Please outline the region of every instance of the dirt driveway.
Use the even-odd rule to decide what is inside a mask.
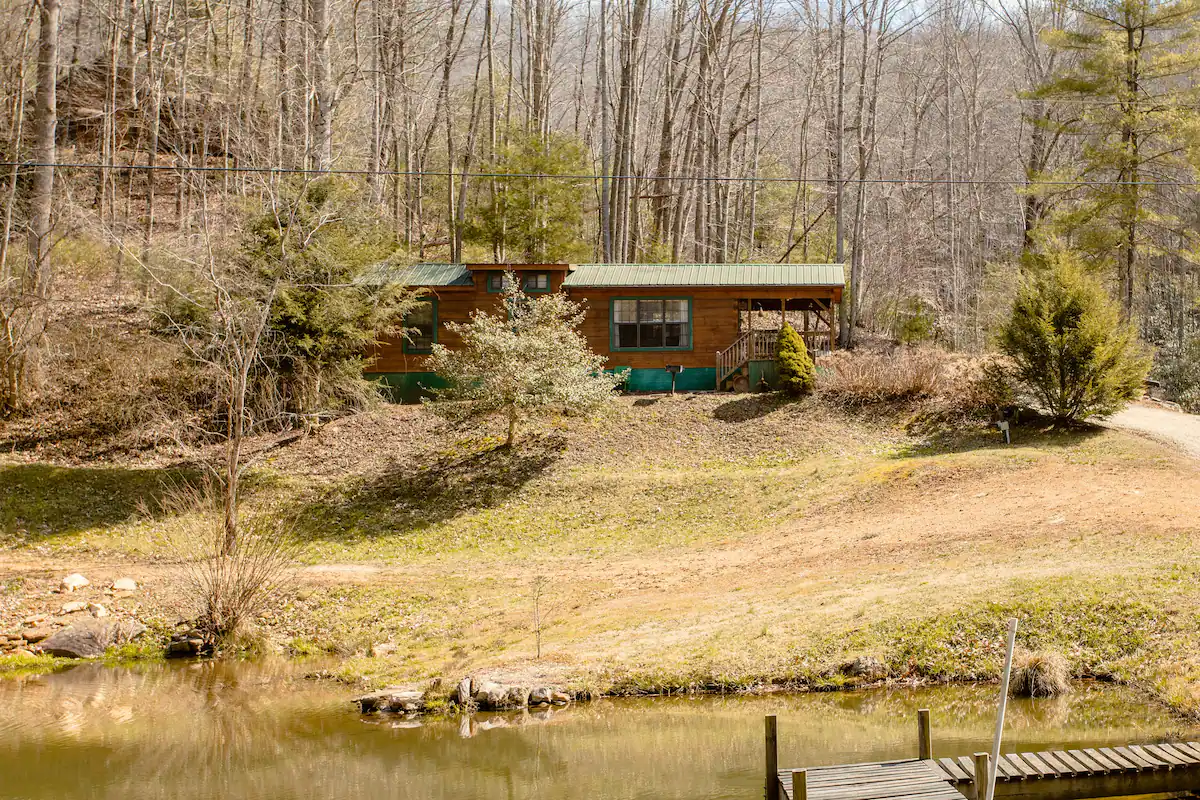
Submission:
[[[1200,415],[1193,415],[1145,404],[1134,404],[1105,421],[1107,426],[1144,434],[1160,441],[1175,445],[1193,457],[1200,458]]]

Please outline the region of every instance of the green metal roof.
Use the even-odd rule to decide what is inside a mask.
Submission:
[[[842,287],[845,282],[843,264],[573,264],[563,283],[564,288],[639,287]],[[419,287],[468,287],[473,285],[471,272],[465,265],[444,263],[421,263],[409,265],[382,263],[367,271],[358,281],[365,284],[378,285],[394,283]],[[519,269],[521,264],[496,266]]]
[[[562,285],[567,288],[604,287],[731,287],[737,286],[778,287],[820,286],[840,287],[845,285],[843,264],[575,264]]]
[[[359,283],[370,285],[381,285],[397,283],[405,286],[426,287],[471,287],[473,283],[470,271],[463,264],[433,263],[421,263],[410,265],[398,265],[385,262],[377,265],[368,270],[358,279]]]

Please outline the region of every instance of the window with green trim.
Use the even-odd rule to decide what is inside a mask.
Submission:
[[[548,292],[550,289],[550,278],[549,273],[527,273],[524,275],[523,286],[525,292]]]
[[[489,272],[487,275],[487,291],[490,293],[501,293],[504,289],[504,272]]]
[[[437,318],[436,299],[431,298],[419,301],[413,309],[405,315],[403,322],[406,336],[402,343],[403,352],[407,354],[428,354],[432,352],[432,346],[437,340]]]
[[[665,349],[691,349],[690,302],[688,298],[613,299],[611,323],[612,350]]]

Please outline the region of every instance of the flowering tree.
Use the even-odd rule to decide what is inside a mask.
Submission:
[[[446,329],[460,337],[462,345],[454,350],[434,344],[430,366],[447,384],[446,388],[434,390],[433,410],[455,420],[494,414],[504,414],[508,422],[507,447],[513,444],[519,422],[530,415],[555,411],[589,413],[613,397],[615,388],[625,377],[604,372],[604,358],[593,354],[578,329],[584,315],[583,308],[557,292],[531,298],[521,291],[511,273],[505,275],[502,309],[495,313],[475,312],[468,323],[446,323]]]

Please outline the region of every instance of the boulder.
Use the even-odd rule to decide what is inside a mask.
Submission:
[[[551,693],[551,703],[557,705],[564,705],[571,702],[571,695],[563,691],[557,690],[553,690]]]
[[[27,649],[17,649],[11,654],[19,657],[28,657],[30,658],[35,657],[35,653]]]
[[[166,657],[170,658],[193,657],[203,654],[206,649],[206,644],[202,634],[194,629],[174,634],[167,646]]]
[[[540,687],[532,689],[528,701],[530,706],[549,706],[552,702],[552,689],[545,687]]]
[[[109,612],[103,605],[95,603],[90,603],[87,607],[92,616],[96,618],[103,618],[108,616]]]
[[[55,632],[54,628],[44,627],[27,628],[22,631],[19,638],[24,640],[24,642],[32,644],[38,643],[52,636]]]
[[[493,709],[504,703],[504,695],[507,690],[505,687],[488,680],[483,682],[477,686],[473,686],[472,698],[481,709]]]
[[[74,573],[63,578],[60,585],[61,590],[65,592],[73,592],[77,589],[83,588],[90,585],[90,581],[85,577],[78,573]]]
[[[503,711],[511,709],[522,709],[529,705],[529,688],[525,686],[506,686],[490,681],[486,681],[474,690],[475,703],[479,708],[491,711]]]
[[[124,644],[142,635],[146,630],[145,626],[132,622],[109,621],[97,619],[88,619],[57,632],[42,641],[39,646],[41,652],[56,656],[71,658],[87,658],[102,655],[109,646]]]
[[[842,665],[840,671],[847,676],[863,678],[867,680],[880,680],[887,677],[888,670],[885,664],[879,659],[873,656],[860,656]]]
[[[137,582],[130,578],[126,577],[115,580],[111,586],[112,590],[117,591],[133,592],[138,590]]]
[[[63,605],[61,611],[62,614],[72,614],[87,610],[88,606],[88,603],[81,601],[71,601]]]
[[[423,710],[424,706],[423,694],[421,691],[401,688],[389,688],[358,697],[354,702],[358,704],[362,713],[385,712],[414,713]]]
[[[456,695],[456,699],[459,706],[466,707],[469,705],[472,699],[472,680],[469,676],[463,678],[458,685]]]

